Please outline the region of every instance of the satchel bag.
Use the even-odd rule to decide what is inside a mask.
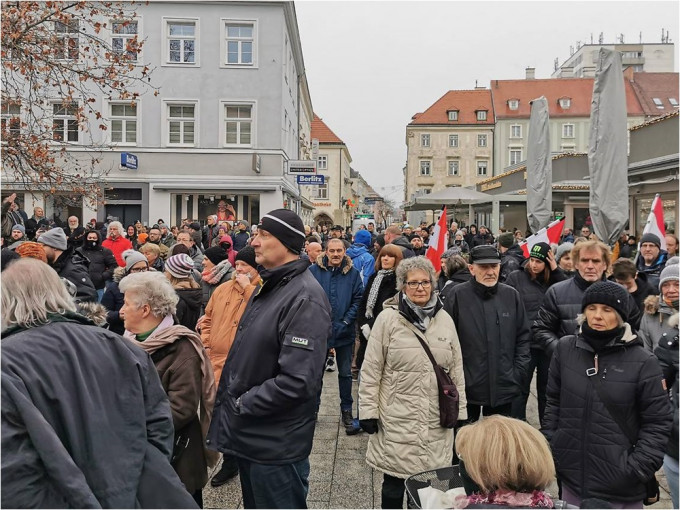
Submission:
[[[591,379],[594,383],[595,388],[601,401],[602,401],[612,418],[633,445],[637,444],[637,434],[630,427],[625,417],[621,415],[618,408],[614,406],[608,398],[602,385],[602,380],[598,377],[592,377]],[[652,505],[658,502],[660,498],[659,484],[654,474],[645,484],[646,490],[646,496],[643,502],[644,506]]]
[[[437,364],[426,342],[421,337],[417,332],[416,336],[424,349],[433,366],[438,386],[440,426],[444,428],[454,428],[458,420],[459,410],[459,394],[454,382],[446,372],[444,368]]]

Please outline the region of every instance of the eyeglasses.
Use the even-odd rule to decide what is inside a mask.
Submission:
[[[427,289],[431,287],[431,281],[408,281],[410,282],[406,282],[406,284],[409,288],[414,290],[418,288],[420,285],[423,289]]]
[[[129,271],[129,273],[133,273],[144,272],[148,271],[148,269],[147,267],[143,267],[141,268],[131,268]]]

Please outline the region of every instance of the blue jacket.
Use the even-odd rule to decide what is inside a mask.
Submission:
[[[350,257],[355,268],[359,271],[363,281],[363,286],[366,286],[370,277],[375,271],[375,260],[365,245],[361,244],[354,244],[347,250],[346,254]]]
[[[332,329],[332,335],[328,342],[328,348],[340,347],[351,344],[355,341],[355,330],[354,326],[363,293],[363,286],[360,274],[353,266],[351,258],[346,254],[340,268],[336,269],[328,266],[328,259],[325,255],[318,257],[316,263],[311,265],[309,269],[323,289],[331,305]]]

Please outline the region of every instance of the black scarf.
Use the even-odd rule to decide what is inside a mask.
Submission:
[[[493,297],[497,293],[498,287],[498,281],[493,287],[488,287],[480,283],[473,277],[470,281],[473,289],[480,297],[485,300]]]
[[[623,335],[625,331],[625,327],[616,328],[611,330],[601,331],[595,330],[590,327],[587,322],[583,322],[581,330],[581,335],[584,339],[593,349],[597,354],[605,347],[612,342],[620,339]]]

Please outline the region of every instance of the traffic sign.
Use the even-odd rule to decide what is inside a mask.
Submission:
[[[325,185],[325,175],[297,175],[296,179],[298,184],[303,185]]]
[[[292,160],[288,162],[288,174],[297,175],[303,175],[316,174],[316,162],[312,160]]]

